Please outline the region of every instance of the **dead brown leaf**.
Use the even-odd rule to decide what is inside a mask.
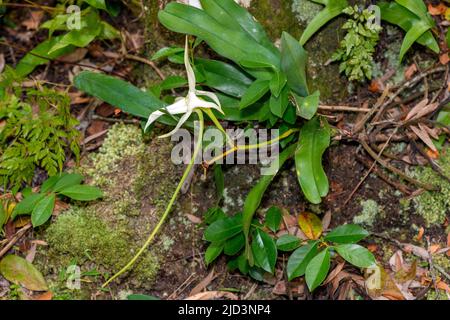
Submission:
[[[88,51],[88,49],[84,48],[77,48],[76,50],[71,53],[70,53],[59,58],[58,60],[63,62],[74,63],[78,62],[84,59]]]
[[[417,66],[415,63],[411,65],[405,70],[404,75],[406,80],[410,80],[414,74],[418,71]]]
[[[432,254],[434,254],[442,247],[438,244],[433,244],[429,246],[428,251]]]
[[[206,300],[210,300],[226,298],[232,300],[236,300],[240,299],[234,294],[230,292],[218,291],[206,291],[208,292],[203,292],[187,298],[185,300],[191,301]]]
[[[32,300],[52,300],[53,296],[52,292],[50,291],[48,291],[41,294],[37,295],[36,295],[32,297]]]
[[[191,221],[194,224],[201,224],[202,222],[201,218],[198,217],[194,215],[190,214],[186,214],[186,216],[190,222]]]
[[[450,58],[448,53],[443,53],[445,54],[440,55],[439,60],[442,65],[445,65],[449,63],[450,62]]]
[[[4,54],[0,54],[0,73],[2,73],[5,66],[5,61]]]
[[[40,11],[31,11],[30,14],[30,18],[27,19],[22,22],[22,25],[25,26],[27,30],[37,30],[44,15],[44,11],[38,10]]]
[[[421,241],[423,237],[425,230],[422,226],[419,230],[417,235],[416,238],[417,241]]]
[[[328,277],[326,279],[323,283],[323,285],[325,285],[329,283],[342,271],[345,264],[345,262],[342,262],[338,264],[333,271],[329,273]]]
[[[213,270],[199,283],[192,289],[189,295],[190,296],[194,296],[202,292],[217,276],[214,272],[214,267]]]
[[[414,126],[410,126],[410,128],[420,139],[423,142],[427,145],[427,147],[431,149],[432,151],[436,152],[438,151],[431,138],[426,130],[423,130],[418,127]]]
[[[439,15],[443,15],[446,11],[447,10],[447,6],[441,2],[437,5],[433,6],[435,5],[429,4],[428,7],[428,12],[432,15],[434,16]]]
[[[329,227],[331,222],[331,215],[332,217],[331,211],[327,211],[323,218],[322,219],[322,227],[324,231],[328,230]]]

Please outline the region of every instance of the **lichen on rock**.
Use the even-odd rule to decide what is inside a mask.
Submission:
[[[373,226],[373,225],[376,221],[383,213],[383,209],[375,200],[369,199],[361,201],[362,211],[361,213],[353,218],[353,222],[357,224],[359,224],[367,226]]]
[[[417,214],[423,217],[427,226],[430,226],[436,224],[443,224],[450,211],[450,182],[442,177],[429,166],[422,167],[416,167],[411,170],[412,176],[419,180],[433,185],[434,186],[439,188],[439,191],[426,191],[413,199],[416,211]],[[443,174],[447,177],[450,177],[450,151],[447,149],[442,151],[441,155],[437,162],[441,169]]]

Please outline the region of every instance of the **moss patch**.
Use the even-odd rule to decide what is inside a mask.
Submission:
[[[383,212],[383,210],[381,206],[379,206],[377,202],[371,199],[361,201],[362,210],[361,214],[358,215],[353,218],[353,222],[357,224],[359,224],[367,226],[372,226]]]
[[[43,252],[41,262],[46,274],[54,277],[71,264],[76,263],[83,272],[95,269],[105,277],[120,270],[135,254],[157,222],[174,190],[181,170],[169,161],[172,145],[160,139],[152,139],[149,144],[145,144],[140,130],[137,126],[118,124],[111,128],[100,150],[83,161],[79,169],[87,178],[88,183],[98,185],[104,192],[104,198],[100,201],[81,207],[76,206],[61,214],[48,228],[45,237],[49,245],[48,252]],[[135,288],[150,288],[165,254],[172,244],[170,235],[161,235],[160,243],[156,241],[127,275],[125,280],[128,287]],[[98,285],[105,279],[98,279]]]
[[[450,182],[443,178],[430,167],[417,167],[412,170],[412,175],[420,181],[426,182],[438,187],[440,191],[432,192],[425,192],[413,199],[416,211],[416,213],[423,217],[427,226],[430,226],[436,224],[443,224],[450,211]],[[450,177],[450,153],[448,149],[443,152],[438,160],[438,163],[442,170],[445,176]]]

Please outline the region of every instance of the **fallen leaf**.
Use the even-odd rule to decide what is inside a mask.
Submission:
[[[438,289],[444,290],[448,293],[450,293],[450,289],[449,285],[441,280],[442,281],[437,282],[436,285]]]
[[[328,230],[329,227],[331,222],[331,211],[327,211],[325,215],[322,220],[322,227],[324,231]]]
[[[443,53],[445,54],[440,55],[439,60],[442,65],[445,65],[449,63],[450,59],[450,58],[448,53]]]
[[[208,292],[203,292],[187,298],[184,300],[192,301],[205,300],[209,300],[226,298],[232,300],[236,300],[240,299],[234,294],[230,292],[220,291],[206,291]]]
[[[447,246],[450,247],[450,231],[447,236]],[[447,250],[446,255],[450,257],[450,251],[448,251]]]
[[[28,289],[34,291],[44,291],[48,290],[48,288],[44,278],[40,272],[30,263],[25,259],[15,255],[8,255],[1,260],[0,265],[0,272],[3,276],[7,280],[16,284],[19,284]]]
[[[425,249],[421,247],[416,246],[411,244],[402,244],[403,249],[405,252],[412,253],[417,256],[426,260],[427,260],[431,257],[430,256],[429,252]]]
[[[432,149],[427,148],[426,150],[426,154],[432,159],[438,159],[440,155],[438,150],[436,151],[430,150]]]
[[[190,296],[194,296],[203,291],[217,276],[214,272],[214,267],[213,270],[199,283],[192,289],[189,295]]]
[[[345,262],[342,262],[338,264],[335,269],[331,272],[330,273],[326,279],[323,283],[323,285],[325,285],[329,283],[342,271],[344,266],[345,266]]]
[[[418,71],[417,66],[415,63],[411,65],[405,70],[404,75],[406,80],[410,80],[414,74]]]
[[[4,54],[0,54],[0,73],[2,73],[5,66],[5,63]]]
[[[369,244],[367,247],[368,250],[373,253],[377,251],[378,247],[378,245],[374,244]]]
[[[77,49],[70,53],[59,58],[58,57],[58,61],[60,61],[70,63],[75,63],[80,61],[84,59],[88,51],[88,49],[84,48],[77,48]]]
[[[201,224],[202,222],[201,218],[198,217],[194,215],[190,214],[186,214],[186,216],[190,222],[191,221],[194,224]]]
[[[52,300],[53,296],[53,293],[51,291],[47,291],[47,292],[37,295],[33,296],[32,299],[33,300],[38,300],[47,301]]]
[[[416,240],[418,241],[422,240],[424,233],[425,229],[422,227],[421,227],[418,232],[417,237],[416,235]]]
[[[434,245],[430,245],[428,249],[428,251],[432,254],[434,254],[442,247],[438,244],[432,244]]]
[[[304,212],[299,215],[298,219],[298,223],[301,229],[306,236],[310,239],[314,240],[318,239],[321,235],[323,231],[322,226],[322,222],[317,215],[314,214],[309,212]]]
[[[429,148],[433,151],[436,152],[438,151],[432,140],[429,135],[427,131],[419,128],[415,126],[410,126],[410,128],[428,147]]]
[[[439,4],[435,6],[431,4],[428,5],[428,12],[431,13],[429,14],[434,16],[438,15],[441,15],[445,13],[447,9],[447,7],[445,4],[441,3],[439,3]]]
[[[14,227],[18,229],[24,227],[26,225],[31,222],[31,220],[30,216],[20,216],[14,220]]]
[[[42,11],[31,11],[30,14],[30,18],[27,19],[22,22],[22,25],[26,27],[28,31],[29,30],[37,30],[44,15],[44,12]]]

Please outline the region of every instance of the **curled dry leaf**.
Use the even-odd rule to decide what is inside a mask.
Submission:
[[[410,126],[410,129],[419,137],[421,141],[425,143],[427,147],[431,149],[432,151],[436,152],[438,151],[432,140],[427,131],[415,126]]]
[[[214,272],[214,267],[213,270],[199,283],[192,289],[189,295],[190,296],[194,296],[196,295],[205,289],[217,276]]]
[[[238,296],[230,292],[220,291],[206,291],[208,292],[203,292],[187,298],[185,300],[191,301],[208,300],[212,300],[226,298],[232,300],[239,300]]]
[[[198,217],[194,215],[190,214],[186,214],[186,216],[190,222],[192,222],[194,224],[201,224],[202,222],[201,218]]]
[[[406,80],[410,80],[414,74],[418,71],[417,66],[415,63],[411,65],[405,70],[404,75]]]
[[[27,30],[37,30],[39,27],[41,21],[44,16],[44,11],[38,10],[40,11],[31,11],[30,14],[30,18],[27,19],[22,22],[22,25],[26,27]]]
[[[438,15],[442,15],[445,14],[446,10],[447,10],[447,6],[441,2],[437,5],[428,4],[428,12],[431,13],[429,14],[434,16]]]
[[[448,53],[443,53],[445,54],[440,55],[439,60],[442,65],[445,65],[449,63],[450,62],[450,58]]]

